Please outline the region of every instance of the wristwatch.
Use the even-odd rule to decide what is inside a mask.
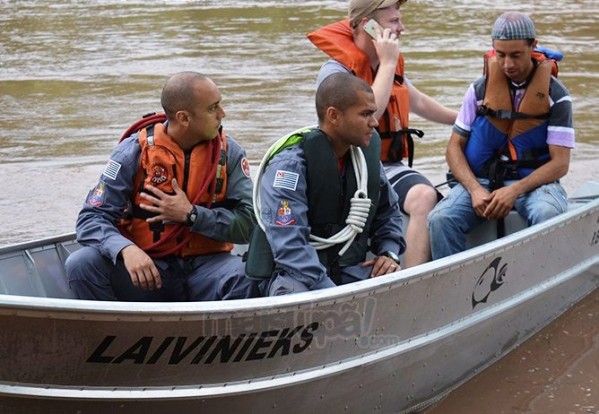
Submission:
[[[195,205],[193,205],[192,208],[188,214],[187,213],[185,224],[190,227],[195,223],[198,215],[198,213]]]
[[[400,259],[398,256],[398,255],[391,251],[386,251],[382,253],[381,252],[380,256],[384,256],[389,258],[393,260],[395,263],[399,265],[400,263]]]

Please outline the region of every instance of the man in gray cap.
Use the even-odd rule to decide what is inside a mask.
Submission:
[[[537,45],[535,28],[531,19],[523,13],[510,12],[502,15],[495,22],[492,31],[493,52],[487,58],[485,74],[471,85],[466,93],[447,148],[447,162],[458,183],[444,200],[440,202],[428,217],[433,259],[444,257],[464,250],[466,234],[485,220],[502,220],[514,207],[531,226],[567,211],[567,196],[559,181],[568,171],[571,150],[574,146],[575,136],[573,125],[572,101],[568,91],[557,78],[557,65],[543,54],[534,50]]]
[[[409,129],[408,118],[411,111],[428,120],[449,125],[454,123],[457,112],[446,107],[417,89],[405,76],[403,57],[400,52],[400,36],[404,28],[399,7],[408,0],[349,0],[349,18],[321,28],[309,34],[308,38],[320,49],[333,58],[323,65],[318,76],[317,85],[332,73],[353,73],[371,85],[375,95],[377,110],[374,115],[379,122],[378,130],[382,139],[381,159],[386,174],[398,195],[402,212],[410,217],[406,233],[407,248],[404,257],[403,267],[407,268],[430,260],[430,246],[427,228],[427,216],[441,197],[427,178],[411,168],[414,152],[412,134],[422,135],[422,131]],[[402,159],[407,159],[409,165],[404,165]]]

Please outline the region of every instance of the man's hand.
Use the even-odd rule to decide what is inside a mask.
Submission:
[[[174,222],[185,223],[188,213],[191,209],[192,205],[183,190],[179,187],[176,179],[172,179],[172,187],[175,193],[174,195],[170,195],[151,185],[147,185],[144,189],[154,194],[140,193],[142,197],[152,204],[139,204],[142,209],[158,214],[155,216],[147,219],[148,222]]]
[[[134,286],[146,290],[161,289],[161,281],[160,274],[158,270],[150,256],[137,246],[133,244],[122,249],[120,253],[123,259],[125,266],[129,273]]]
[[[391,33],[389,28],[384,29],[377,25],[375,28],[377,35],[376,39],[372,39],[381,65],[390,64],[395,68],[400,54],[399,38],[395,33]]]
[[[373,267],[370,277],[376,277],[380,276],[401,270],[401,267],[392,259],[388,257],[384,256],[379,256],[374,259],[366,261],[362,263],[362,267],[374,266]]]
[[[514,191],[512,186],[506,186],[496,190],[491,193],[489,202],[484,212],[484,217],[490,220],[495,220],[505,218],[509,213],[513,207],[519,194],[515,191]]]
[[[491,196],[487,189],[479,185],[476,189],[470,193],[471,197],[472,203],[473,208],[478,216],[486,218],[485,212],[489,203]]]

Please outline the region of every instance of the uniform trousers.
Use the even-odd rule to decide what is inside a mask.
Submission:
[[[153,260],[160,273],[162,289],[146,290],[134,286],[122,259],[118,259],[116,265],[93,247],[82,247],[70,255],[65,264],[70,287],[79,299],[123,301],[175,301],[211,301],[250,298],[260,296],[257,283],[245,277],[245,266],[240,257],[227,253],[221,253],[181,258],[175,257]]]

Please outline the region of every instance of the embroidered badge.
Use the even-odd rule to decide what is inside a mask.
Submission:
[[[277,170],[275,174],[274,182],[273,183],[273,187],[278,188],[288,189],[294,191],[296,190],[297,185],[299,177],[299,174],[297,173],[284,170]]]
[[[248,160],[244,157],[241,161],[241,167],[243,172],[246,177],[250,178],[250,165]]]
[[[152,166],[151,173],[151,177],[150,179],[153,184],[159,184],[163,183],[168,180],[168,173],[166,167],[160,164],[155,164]]]
[[[292,212],[288,201],[283,200],[280,202],[280,206],[277,210],[277,214],[275,222],[276,225],[283,226],[291,225],[296,223],[296,221],[292,214]]]
[[[102,206],[104,202],[105,192],[105,185],[103,182],[99,182],[94,189],[91,190],[88,196],[87,204],[93,206],[98,207]]]
[[[113,180],[116,180],[119,171],[121,167],[121,164],[116,162],[112,160],[109,160],[103,172],[103,175]]]

